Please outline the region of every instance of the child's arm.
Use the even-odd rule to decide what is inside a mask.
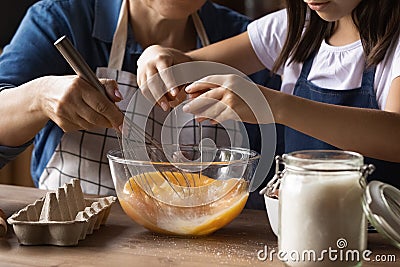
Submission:
[[[311,136],[322,140],[344,150],[349,150],[358,152],[366,156],[389,161],[400,162],[400,114],[398,113],[379,110],[349,107],[327,104],[308,100],[294,96],[281,94],[280,96],[275,98],[281,99],[279,113],[279,122]],[[267,97],[271,97],[270,90],[262,90]]]
[[[356,151],[366,156],[389,161],[400,162],[400,98],[391,98],[387,105],[387,111],[341,106],[317,102],[258,86],[268,103],[276,123],[280,123],[345,150]],[[185,105],[184,111],[193,113],[201,119],[210,118],[215,121],[239,118],[243,121],[254,123],[269,123],[273,122],[272,118],[267,116],[258,116],[257,120],[255,114],[267,110],[267,106],[254,105],[246,100],[259,98],[258,92],[249,86],[246,91],[242,78],[229,75],[215,75],[203,79],[199,82],[194,83],[187,88],[188,93],[195,95],[199,92],[208,91]],[[400,77],[392,85],[390,97],[400,94]],[[207,97],[218,101],[205,101]]]
[[[387,111],[393,112],[400,113],[400,77],[396,77],[392,82],[389,93],[387,97],[387,99],[385,109]]]
[[[247,32],[243,33],[233,37],[191,52],[187,54],[193,61],[210,61],[222,63],[233,67],[247,75],[251,74],[266,68],[260,61],[253,49]]]

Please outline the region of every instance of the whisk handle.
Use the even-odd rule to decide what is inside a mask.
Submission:
[[[97,89],[111,100],[106,93],[104,86],[100,82],[95,74],[90,68],[86,62],[69,40],[67,36],[64,35],[55,42],[54,44],[59,51],[75,72],[78,76],[86,81]],[[152,136],[147,133],[128,118],[125,117],[124,122],[127,123],[129,128],[134,130],[145,135],[145,140],[154,145],[158,149],[162,149],[162,146],[155,141]],[[117,135],[119,139],[121,134],[117,130]]]
[[[67,36],[64,35],[55,42],[54,44],[59,51],[69,64],[78,76],[86,81],[100,91],[104,95],[108,97],[111,100],[106,93],[104,87],[95,74],[91,69],[83,58],[75,48],[70,41]]]

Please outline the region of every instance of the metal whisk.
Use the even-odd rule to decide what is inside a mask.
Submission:
[[[135,151],[138,147],[129,144],[131,142],[137,143],[144,135],[145,139],[145,143],[150,144],[150,148],[146,151],[152,161],[162,162],[166,162],[167,159],[163,151],[162,145],[150,135],[141,128],[124,114],[124,128],[127,127],[128,131],[128,135],[124,140],[128,140],[128,149],[123,150],[122,139],[122,133],[116,130],[116,133],[122,154],[125,159],[130,159],[137,160],[143,151]],[[88,65],[66,36],[63,36],[57,40],[54,44],[78,76],[88,82],[103,94],[108,97],[102,84]],[[168,184],[177,195],[182,199],[187,197],[188,189],[192,186],[196,186],[193,179],[193,175],[189,175],[177,168],[175,172],[171,170],[172,166],[169,170],[164,169],[162,170],[155,167],[158,173]],[[127,170],[127,178],[132,177],[132,173],[139,173],[135,177],[139,177],[143,179],[129,179],[129,181],[133,180],[135,182],[146,192],[154,195],[152,188],[156,183],[151,175],[145,173],[141,173],[133,166],[128,166],[135,169]],[[179,173],[183,179],[179,179],[175,173]],[[170,172],[170,177],[165,174]],[[182,180],[184,181],[182,185]]]

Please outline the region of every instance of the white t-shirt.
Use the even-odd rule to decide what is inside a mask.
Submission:
[[[360,40],[353,43],[342,46],[332,46],[323,41],[314,61],[308,79],[317,86],[329,89],[340,90],[354,89],[360,87],[365,63],[361,41]],[[257,56],[267,69],[271,69],[281,50],[285,41],[287,29],[287,15],[284,9],[265,16],[251,23],[248,27],[248,32],[251,44]],[[386,104],[386,100],[389,92],[390,86],[394,78],[400,76],[400,46],[398,41],[393,50],[388,53],[383,61],[378,65],[376,70],[374,87],[379,107],[383,110]],[[287,93],[292,94],[296,82],[300,74],[303,64],[293,63],[290,65],[279,68],[278,74],[282,75],[282,84],[281,91]]]

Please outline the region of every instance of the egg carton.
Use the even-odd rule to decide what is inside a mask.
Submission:
[[[20,244],[25,245],[44,245],[73,246],[78,244],[79,240],[85,239],[87,235],[91,234],[106,222],[112,205],[116,200],[116,197],[112,196],[96,198],[84,198],[80,184],[79,179],[72,179],[71,183],[67,183],[62,187],[58,188],[56,192],[48,192],[45,197],[41,198],[10,216],[6,221],[12,226]]]

